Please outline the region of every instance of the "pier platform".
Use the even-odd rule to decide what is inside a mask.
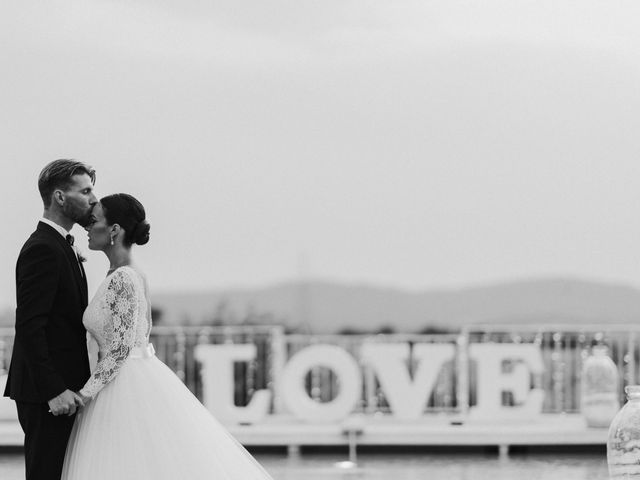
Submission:
[[[501,453],[507,453],[510,446],[557,446],[606,445],[608,428],[589,428],[580,414],[551,414],[541,415],[530,421],[515,420],[507,421],[467,420],[449,417],[425,417],[417,421],[401,421],[388,417],[361,418],[351,417],[341,424],[323,425],[312,425],[283,418],[274,418],[258,425],[236,426],[228,428],[240,442],[247,446],[279,445],[288,447],[349,445],[366,446],[400,445],[415,446],[463,446],[498,447]]]
[[[608,430],[604,428],[589,428],[580,414],[547,414],[537,416],[531,420],[469,420],[448,416],[428,416],[416,421],[401,421],[387,416],[375,417],[353,416],[340,423],[326,425],[303,423],[287,415],[274,415],[259,424],[226,427],[246,447],[283,447],[293,451],[302,447],[317,446],[381,446],[385,445],[430,446],[463,446],[498,447],[501,453],[508,453],[510,446],[557,446],[606,445]],[[0,421],[0,446],[20,446],[23,442],[23,435],[18,423],[13,421]]]

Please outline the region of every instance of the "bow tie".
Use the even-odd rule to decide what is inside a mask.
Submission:
[[[72,246],[74,245],[74,238],[71,234],[67,234],[66,237],[67,242]]]

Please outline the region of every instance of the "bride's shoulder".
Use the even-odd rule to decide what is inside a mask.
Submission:
[[[112,272],[106,279],[107,285],[115,286],[125,284],[133,284],[135,285],[144,280],[143,279],[143,275],[134,268],[128,265],[119,267]]]
[[[124,277],[143,278],[145,277],[144,273],[138,268],[131,265],[125,265],[117,268],[112,272],[110,273],[109,277]]]

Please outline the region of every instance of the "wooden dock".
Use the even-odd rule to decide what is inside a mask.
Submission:
[[[530,421],[493,421],[483,420],[465,421],[460,418],[445,416],[424,417],[418,421],[402,422],[387,416],[375,417],[352,416],[342,423],[325,425],[303,423],[285,415],[272,416],[262,423],[254,425],[230,426],[229,431],[246,447],[271,446],[287,448],[291,452],[310,446],[347,446],[351,448],[362,446],[406,445],[411,446],[462,446],[497,447],[502,454],[508,453],[510,446],[564,446],[607,445],[607,428],[587,428],[583,416],[576,414],[541,415]],[[0,421],[0,446],[20,446],[23,442],[23,435],[17,421]]]
[[[426,417],[418,421],[402,422],[389,417],[371,418],[352,417],[338,425],[313,425],[296,422],[285,418],[275,418],[259,425],[235,426],[228,429],[245,446],[259,446],[272,445],[293,448],[322,445],[367,446],[401,445],[414,446],[464,446],[497,447],[501,454],[508,453],[510,446],[576,446],[597,445],[606,446],[608,429],[587,427],[583,417],[577,414],[541,415],[531,421],[465,421],[458,418],[442,417]]]
[[[246,447],[271,446],[288,448],[290,452],[309,446],[382,446],[386,445],[429,446],[464,446],[497,447],[501,453],[508,453],[510,446],[563,446],[606,445],[608,429],[587,427],[582,416],[577,414],[538,415],[534,420],[491,421],[483,420],[466,421],[460,418],[445,416],[427,416],[417,421],[403,422],[387,416],[375,417],[352,416],[342,423],[325,425],[303,423],[285,415],[272,416],[262,423],[254,425],[230,426],[229,431]],[[17,421],[0,421],[0,446],[22,446],[23,435]]]

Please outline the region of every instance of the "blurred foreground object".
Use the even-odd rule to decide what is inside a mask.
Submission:
[[[603,345],[595,345],[591,353],[584,362],[582,374],[581,410],[589,427],[607,428],[620,408],[618,392],[619,377],[617,367],[608,354],[608,348]]]
[[[610,427],[607,445],[607,458],[611,480],[618,480],[640,478],[640,385],[625,386],[628,401],[615,417]]]

